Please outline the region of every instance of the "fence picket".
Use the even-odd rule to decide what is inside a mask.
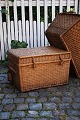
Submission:
[[[40,47],[40,0],[37,0],[37,37],[38,43],[38,47]]]
[[[3,35],[4,43],[4,50],[5,54],[4,52],[5,55],[5,57],[8,49],[7,38],[6,40],[7,36],[6,32],[7,34],[6,29],[6,22],[4,22],[3,25],[3,29],[4,37]]]
[[[41,46],[44,46],[44,22],[41,22],[41,33],[40,31],[41,35],[40,34],[41,37]]]
[[[33,18],[32,13],[33,15],[32,4],[32,0],[29,0],[29,18],[30,30],[30,47],[33,47]]]
[[[55,0],[52,0],[52,17],[52,21],[55,17],[55,12],[54,13],[53,11],[55,11],[55,4]]]
[[[77,14],[78,10],[78,0],[76,0],[75,3],[74,8],[74,10]]]
[[[37,32],[36,27],[37,29],[36,22],[35,20],[34,22],[34,26],[33,31],[34,35],[34,39],[33,39],[34,41],[33,44],[34,42],[33,47],[37,47]]]
[[[4,50],[4,46],[3,33],[3,28],[2,24],[3,26],[2,21],[2,13],[0,12],[0,38],[1,46],[1,50],[0,51],[1,51],[0,55],[0,59],[4,60],[5,59]],[[0,10],[1,12],[1,0],[0,1]]]
[[[11,40],[12,40],[16,39],[14,37],[14,23],[15,22],[11,21]]]
[[[69,13],[70,9],[70,0],[67,0],[67,10]]]
[[[22,36],[23,40],[21,41],[26,41],[25,34],[25,9],[24,4],[24,0],[21,0],[21,4],[22,16],[22,31],[23,35],[22,33],[23,37]]]
[[[9,1],[7,1],[5,0],[6,9],[8,12],[6,15],[7,28],[7,33],[8,45],[9,50],[11,47],[11,42],[10,29],[10,18],[9,5]]]
[[[18,21],[19,31],[19,41],[22,42],[22,29],[21,24],[21,20]]]
[[[60,4],[59,7],[60,5],[59,10],[60,13],[63,12],[63,0],[60,0]]]
[[[29,21],[27,19],[26,24],[26,34],[27,44],[28,44],[27,48],[31,47],[30,46],[29,33]]]
[[[44,32],[47,28],[48,22],[48,11],[47,6],[48,8],[47,4],[47,0],[44,0]],[[47,46],[47,42],[48,44],[47,39],[45,35],[45,39],[44,42],[45,40],[44,45]]]
[[[15,33],[15,40],[18,40],[18,25],[17,20],[18,22],[17,13],[17,2],[18,1],[14,0],[13,11],[14,9],[14,21]]]

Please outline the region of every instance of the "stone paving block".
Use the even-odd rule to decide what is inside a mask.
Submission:
[[[42,93],[40,90],[39,95],[41,97],[50,97],[51,95],[52,94],[48,91],[45,91],[45,89]]]
[[[52,111],[41,111],[40,114],[40,116],[45,117],[52,117]]]
[[[3,98],[5,94],[1,94],[0,92],[0,99],[4,99]]]
[[[71,103],[72,102],[72,98],[68,97],[63,97],[62,99],[62,103],[65,103],[63,102],[67,103]]]
[[[60,91],[56,92],[53,94],[58,97],[62,97],[63,95],[64,94]]]
[[[61,103],[63,104],[59,104],[59,109],[66,109],[71,108],[71,104],[67,103]]]
[[[80,92],[77,91],[75,94],[77,97],[80,97]]]
[[[67,117],[66,120],[80,120],[80,118],[76,117]]]
[[[28,117],[38,117],[38,112],[36,111],[28,111]]]
[[[60,118],[56,116],[57,117],[50,118],[50,120],[62,120]]]
[[[79,116],[80,118],[80,110],[76,110],[72,109],[73,110],[67,110],[67,115],[72,115],[76,117],[77,116]]]
[[[3,107],[3,105],[0,105],[0,113],[2,111]]]
[[[32,110],[41,110],[42,108],[42,104],[40,103],[30,103],[29,105],[29,109]]]
[[[3,93],[6,93],[4,94],[9,93],[13,93],[14,91],[14,89],[12,88],[3,88]]]
[[[28,97],[28,93],[18,93],[18,95],[16,96],[24,98]]]
[[[0,112],[0,119],[3,120],[8,120],[10,116],[10,112]]]
[[[68,92],[64,92],[64,96],[65,96],[68,97],[66,96],[72,97],[74,93],[70,91]]]
[[[51,102],[60,103],[61,101],[59,97],[50,97],[49,100]]]
[[[28,104],[18,104],[17,106],[17,110],[27,110],[28,108]]]
[[[74,102],[80,102],[80,97],[76,97],[72,100],[74,100]]]
[[[15,118],[20,118],[25,117],[25,112],[23,111],[14,111],[12,112],[12,116],[13,120]]]
[[[37,120],[49,120],[46,118],[37,118]]]
[[[28,97],[25,99],[25,102],[29,103],[33,103],[36,102],[36,98],[32,98]]]
[[[4,80],[4,76],[0,76],[0,81],[3,81]]]
[[[39,97],[37,100],[37,102],[39,102],[43,103],[47,101],[47,98],[45,97]]]
[[[17,96],[17,94],[13,94],[15,93],[11,94],[7,94],[6,93],[5,98],[16,98]]]
[[[7,104],[9,105],[4,105],[3,110],[4,111],[13,111],[15,108],[15,104]]]
[[[14,98],[14,103],[24,103],[24,98]]]
[[[79,109],[80,111],[80,103],[73,103],[72,106],[74,109]]]
[[[4,104],[4,105],[13,103],[13,99],[11,98],[5,98],[2,100],[2,104]]]
[[[22,118],[22,120],[35,120],[35,118]]]
[[[31,97],[35,97],[39,96],[38,92],[30,92],[32,91],[28,92],[28,95]]]
[[[47,110],[51,109],[49,110],[53,109],[55,109],[53,110],[57,109],[57,107],[55,103],[43,103],[43,108]]]
[[[63,110],[57,110],[57,109],[53,111],[53,116],[58,116],[65,115],[65,111]]]

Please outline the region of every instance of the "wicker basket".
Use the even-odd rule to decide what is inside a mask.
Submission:
[[[35,89],[48,87],[52,86],[61,85],[68,83],[69,71],[71,55],[70,52],[66,52],[66,51],[49,46],[49,47],[32,48],[22,49],[11,49],[8,51],[9,69],[9,73],[10,77],[9,78],[10,80],[12,75],[12,80],[14,84],[19,90],[23,92],[26,91]]]
[[[60,13],[60,14],[56,16],[56,17],[53,21],[48,28],[45,33],[47,37],[50,44],[56,47],[70,51],[71,51],[72,55],[72,63],[76,74],[79,79],[80,77],[80,54],[79,56],[80,52],[80,15],[76,14]]]

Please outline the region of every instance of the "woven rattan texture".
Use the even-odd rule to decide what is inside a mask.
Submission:
[[[48,87],[52,86],[61,85],[68,83],[69,71],[71,55],[70,52],[65,52],[67,51],[62,50],[52,47],[48,46],[50,47],[43,47],[30,49],[18,49],[17,48],[16,52],[17,53],[17,51],[22,51],[18,53],[20,54],[18,55],[19,54],[11,54],[14,53],[15,49],[11,50],[11,53],[9,49],[8,55],[9,65],[9,72],[11,72],[13,80],[14,85],[20,90],[23,92],[26,91],[36,89]],[[38,50],[36,56],[35,54],[32,56],[33,53],[32,52],[36,50]],[[26,52],[23,57],[22,52],[23,50],[26,51]],[[27,50],[30,51],[30,53],[28,53],[27,54]],[[31,52],[31,49],[33,51]],[[39,56],[38,54],[39,52]],[[28,56],[26,55],[28,54]],[[21,56],[22,54],[22,58]],[[44,52],[41,52],[42,51]]]
[[[72,57],[72,61],[74,65],[77,76],[80,78],[80,20],[75,24],[66,32],[61,36],[64,43],[67,49],[67,50],[71,51]]]
[[[72,55],[72,59],[73,67],[77,76],[78,77],[80,78],[80,54],[79,56],[80,52],[79,53],[80,49],[80,15],[76,14],[73,14],[63,13],[58,15],[57,15],[51,24],[48,28],[45,33],[48,39],[49,43],[53,46],[63,49],[70,51],[71,51]]]
[[[59,14],[58,14],[48,28],[45,33],[48,40],[50,44],[50,45],[63,49],[67,50],[66,49],[66,48],[61,40],[60,34],[61,35],[67,30],[79,19],[80,19],[80,15],[76,14],[61,13]]]
[[[23,49],[25,48],[15,49],[10,49],[8,52],[13,55],[19,58],[22,57],[20,58],[25,57],[38,56],[43,55],[56,54],[56,53],[59,54],[57,53],[67,52],[65,51],[54,47],[48,46],[44,47],[40,47],[32,48],[27,48]]]

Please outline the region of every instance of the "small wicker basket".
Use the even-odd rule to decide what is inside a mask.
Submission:
[[[22,49],[11,49],[8,51],[9,69],[10,80],[12,75],[12,80],[14,84],[17,88],[23,92],[30,90],[42,88],[48,87],[52,86],[61,85],[68,83],[69,71],[71,56],[70,52],[66,52],[66,51],[49,46],[49,47],[32,48]]]
[[[66,50],[71,51],[72,57],[72,61],[74,68],[76,74],[79,79],[80,77],[80,15],[76,14],[63,13],[59,13],[61,14],[58,14],[48,28],[45,33],[48,39],[49,43],[53,46]]]

